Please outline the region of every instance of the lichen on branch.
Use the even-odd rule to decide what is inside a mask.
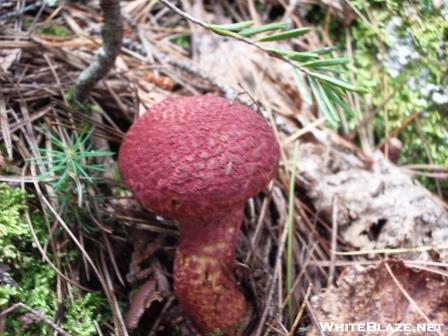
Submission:
[[[95,58],[91,64],[80,74],[73,88],[75,101],[83,102],[89,94],[98,81],[102,79],[112,67],[116,58],[120,51],[122,43],[123,31],[123,26],[120,8],[120,0],[100,0],[100,6],[103,13],[104,23],[102,30],[103,45],[98,50]]]

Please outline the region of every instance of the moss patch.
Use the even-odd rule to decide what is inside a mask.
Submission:
[[[386,136],[396,131],[403,144],[399,164],[424,163],[432,163],[438,165],[448,165],[448,77],[448,64],[448,9],[438,8],[424,9],[422,1],[405,1],[401,2],[386,0],[367,1],[363,0],[354,0],[350,2],[365,16],[366,20],[359,17],[351,28],[353,48],[353,59],[354,65],[352,69],[356,76],[358,85],[369,88],[370,92],[371,110],[381,107],[389,94],[395,93],[385,107],[379,111],[372,124],[377,142],[380,143]],[[430,189],[435,190],[435,182],[424,178],[420,180]],[[340,34],[334,38],[343,47],[346,41]],[[444,195],[448,198],[448,184],[445,180],[442,184]],[[406,119],[414,116],[413,120],[406,125]],[[385,124],[385,112],[389,123]],[[350,124],[355,126],[353,119]]]
[[[57,311],[61,312],[60,317],[60,326],[71,335],[89,336],[97,335],[94,320],[101,325],[109,316],[107,303],[100,292],[81,293],[75,288],[71,287],[71,295],[63,298],[62,302],[57,303],[56,286],[56,273],[47,263],[43,262],[41,256],[33,244],[30,228],[23,213],[27,207],[26,203],[26,196],[21,190],[11,188],[5,184],[0,184],[0,265],[3,271],[0,286],[0,310],[19,302],[24,304],[44,314],[52,321]],[[4,330],[0,330],[0,335],[21,335],[25,336],[46,335],[52,334],[52,329],[43,322],[33,320],[25,310],[18,309],[6,316]],[[48,239],[44,221],[40,214],[33,214],[31,220],[41,245]]]

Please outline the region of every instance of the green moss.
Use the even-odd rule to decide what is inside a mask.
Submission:
[[[47,26],[41,27],[37,30],[37,33],[40,34],[50,35],[60,37],[66,37],[70,36],[70,34],[68,30],[63,26],[55,24],[52,24]]]
[[[23,28],[26,30],[30,27],[33,21],[32,19],[27,18],[23,18],[22,21]]]
[[[171,41],[172,42],[177,45],[185,49],[189,50],[191,46],[191,39],[189,35],[179,35],[179,36],[172,38]]]
[[[15,297],[17,296],[19,292],[17,287],[10,284],[5,284],[1,286],[0,287],[0,307],[2,307],[7,306],[10,301]]]
[[[400,128],[406,118],[418,112],[421,131],[414,120],[397,134],[404,146],[401,152],[400,164],[421,163],[431,163],[424,148],[427,144],[433,164],[448,166],[448,107],[435,101],[433,93],[444,88],[448,82],[446,70],[448,66],[448,22],[444,20],[440,10],[433,10],[424,16],[421,1],[406,1],[400,2],[389,0],[368,1],[364,0],[352,0],[352,4],[369,19],[370,25],[358,17],[351,28],[353,47],[353,71],[357,80],[357,85],[368,88],[373,94],[367,97],[371,103],[370,110],[381,107],[389,93],[397,92],[388,103],[385,109],[381,109],[372,123],[378,144],[386,136],[384,112],[388,113],[387,132]],[[395,50],[399,56],[404,50],[398,50],[397,39],[407,40],[410,50],[416,54],[411,56],[406,64],[398,64],[398,70],[394,73],[389,66],[395,66],[392,54]],[[435,190],[435,182],[428,179],[420,179],[430,189]],[[395,40],[391,33],[391,23],[394,19],[397,23]],[[346,41],[340,35],[334,37],[341,47],[345,46]],[[442,185],[445,194],[448,198],[448,181]],[[350,119],[350,124],[353,128],[357,123]]]
[[[22,256],[19,248],[23,246],[23,241],[26,241],[30,239],[30,235],[28,226],[23,219],[21,213],[25,206],[25,195],[20,189],[11,189],[5,184],[0,184],[0,262],[5,262],[15,264],[19,263],[23,256]]]
[[[100,292],[93,292],[85,294],[79,292],[76,288],[72,288],[72,298],[66,298],[62,305],[58,305],[56,293],[56,273],[48,264],[43,261],[39,253],[33,245],[30,230],[23,213],[26,208],[26,196],[20,189],[13,189],[5,184],[0,184],[0,265],[7,265],[9,269],[8,273],[12,279],[6,283],[0,283],[0,310],[10,306],[15,303],[20,302],[46,315],[49,319],[53,319],[58,309],[63,308],[61,327],[71,335],[90,336],[97,335],[93,321],[103,324],[110,315],[106,301]],[[43,322],[36,322],[25,326],[22,318],[28,311],[21,309],[17,309],[5,317],[5,332],[1,335],[20,335],[24,336],[51,335],[53,330]],[[48,239],[44,221],[40,213],[33,213],[32,218],[32,224],[41,245]],[[67,257],[60,254],[59,258],[65,262],[78,258],[77,252]],[[50,254],[49,259],[53,259]]]
[[[70,31],[65,27],[61,25],[53,23],[49,23],[51,24],[41,25],[37,25],[35,31],[37,34],[46,35],[50,35],[60,37],[69,37],[70,35]],[[29,18],[24,18],[22,19],[23,29],[28,30],[31,26],[33,24],[33,20]]]
[[[97,321],[100,325],[105,320],[101,313],[107,305],[106,299],[97,293],[87,293],[86,295],[77,299],[72,303],[67,304],[65,308],[65,321],[61,326],[72,335],[85,336],[97,335],[97,333],[93,321]]]
[[[70,88],[70,89],[64,92],[64,100],[66,100],[71,108],[75,110],[82,110],[83,113],[87,113],[89,115],[93,113],[94,112],[100,112],[98,107],[95,105],[87,101],[88,102],[83,102],[81,103],[75,100],[75,96],[73,88]]]

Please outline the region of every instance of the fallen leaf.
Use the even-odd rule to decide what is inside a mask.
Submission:
[[[156,289],[156,281],[151,278],[146,281],[139,289],[132,294],[130,300],[129,307],[125,315],[125,322],[127,327],[132,330],[136,329],[140,320],[141,316],[143,315],[147,308],[149,308],[153,302],[157,301],[159,302],[164,300]]]
[[[416,328],[420,325],[433,326],[434,330],[407,332],[395,329],[395,333],[389,333],[395,335],[411,335],[415,336],[432,335],[446,335],[448,328],[448,283],[446,277],[429,271],[417,271],[405,266],[402,261],[389,260],[370,267],[358,266],[350,267],[344,270],[337,281],[337,287],[331,286],[324,293],[311,297],[311,306],[318,323],[322,329],[327,328],[333,324],[333,328],[337,325],[346,327],[350,330],[338,331],[322,330],[326,336],[337,335],[362,335],[367,336],[371,335],[388,334],[374,330],[378,323],[383,330],[390,327],[397,328]],[[308,332],[307,336],[320,335],[319,330],[315,327]],[[359,331],[358,326],[367,329],[367,323],[371,323],[372,331]],[[349,324],[354,324],[356,330],[351,330]],[[437,324],[441,330],[437,333]]]

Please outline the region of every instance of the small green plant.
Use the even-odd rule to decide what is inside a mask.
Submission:
[[[89,141],[93,133],[93,129],[78,135],[74,132],[64,140],[59,138],[48,132],[47,137],[52,145],[51,149],[37,149],[41,155],[30,160],[45,167],[46,172],[40,175],[39,178],[42,182],[50,178],[50,185],[55,190],[59,203],[61,210],[68,210],[68,205],[77,205],[78,208],[82,206],[87,189],[95,184],[95,174],[104,172],[104,165],[95,163],[96,159],[112,155],[112,152],[104,150],[95,150]]]
[[[432,7],[432,0],[421,0],[422,4],[423,12],[425,15],[429,15],[431,11]]]
[[[46,35],[50,35],[58,37],[68,37],[70,36],[70,32],[63,26],[58,24],[52,23],[49,24],[41,25],[36,26],[35,32],[39,35],[43,34]],[[22,23],[24,27],[24,29],[29,29],[33,23],[33,20],[26,17],[22,19]]]
[[[96,329],[93,321],[100,322],[105,321],[105,317],[104,312],[107,312],[108,306],[107,301],[100,293],[92,292],[78,298],[73,302],[65,304],[65,322],[61,324],[64,329],[70,331],[70,335],[87,336],[97,335]]]
[[[236,331],[240,329],[241,325],[242,324],[238,323],[233,326],[228,328],[227,328],[215,330],[216,331],[206,333],[206,336],[222,336],[232,332],[232,331]]]

